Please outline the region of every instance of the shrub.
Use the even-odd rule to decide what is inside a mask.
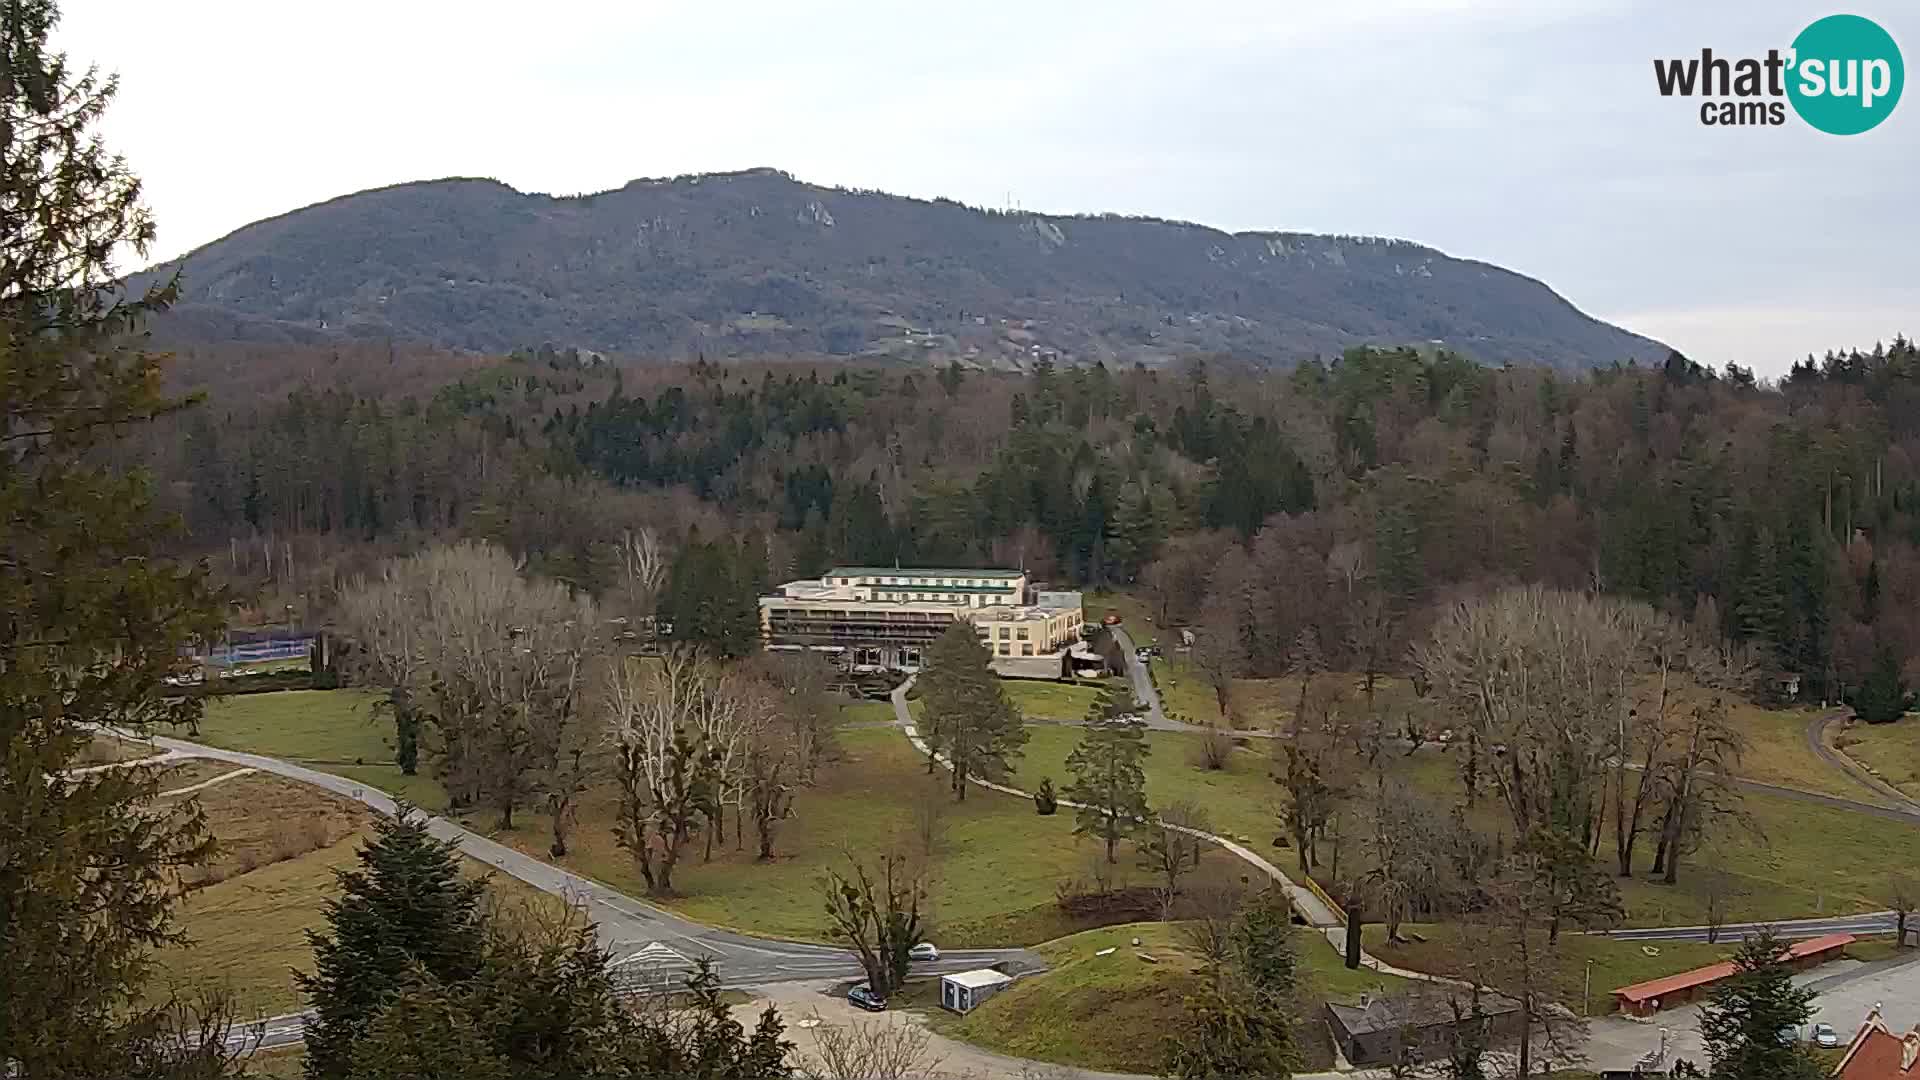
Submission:
[[[274,828],[270,841],[274,862],[290,860],[297,857],[311,849],[305,842],[300,832],[292,823],[284,822]]]
[[[338,836],[331,822],[324,814],[314,814],[309,816],[303,824],[303,829],[307,843],[307,851],[317,850],[331,845]]]
[[[1197,767],[1213,771],[1224,769],[1233,748],[1233,743],[1230,737],[1216,728],[1210,728],[1201,737],[1191,757],[1191,763]]]
[[[1037,813],[1043,816],[1049,816],[1055,814],[1058,808],[1058,800],[1050,777],[1043,777],[1038,789],[1033,796]]]

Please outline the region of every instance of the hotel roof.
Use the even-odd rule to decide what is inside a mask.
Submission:
[[[967,577],[1012,580],[1025,576],[1025,571],[1004,569],[976,569],[842,566],[833,568],[822,576],[827,578],[869,576],[919,577]]]

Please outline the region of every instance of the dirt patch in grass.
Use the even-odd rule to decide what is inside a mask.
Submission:
[[[185,759],[174,759],[159,766],[159,786],[162,797],[173,797],[167,793],[190,787],[234,772],[242,767],[226,762],[191,758]]]
[[[189,888],[203,888],[328,847],[360,830],[370,819],[373,812],[362,805],[326,791],[270,774],[256,772],[228,780],[189,796],[198,801],[218,844],[214,859],[205,867],[187,873]]]

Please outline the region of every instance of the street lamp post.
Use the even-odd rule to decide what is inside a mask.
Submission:
[[[1592,959],[1588,959],[1585,964],[1585,987],[1583,995],[1583,1016],[1590,1016],[1591,1000],[1591,979]]]

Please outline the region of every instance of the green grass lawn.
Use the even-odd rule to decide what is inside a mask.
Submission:
[[[1885,804],[1888,800],[1838,767],[1827,762],[1809,750],[1805,735],[1808,724],[1819,714],[1815,709],[1770,710],[1748,702],[1738,702],[1730,707],[1730,721],[1748,741],[1737,772],[1744,778],[1771,784],[1877,804]]]
[[[1692,942],[1626,942],[1598,936],[1563,934],[1554,955],[1557,991],[1575,1009],[1584,990],[1591,960],[1592,1015],[1603,1015],[1613,1010],[1611,990],[1719,962],[1731,955],[1738,942],[1711,944]],[[1370,925],[1363,928],[1363,943],[1368,952],[1400,967],[1442,974],[1459,974],[1468,969],[1461,961],[1461,934],[1457,926],[1438,924],[1407,925],[1402,928],[1403,936],[1418,935],[1426,940],[1387,943],[1384,926]]]
[[[1718,856],[1732,884],[1731,919],[1748,920],[1807,917],[1883,908],[1882,891],[1886,851],[1920,849],[1920,828],[1874,816],[1751,792],[1744,802],[1761,833],[1725,840]],[[1192,765],[1198,735],[1152,732],[1146,766],[1149,802],[1158,807],[1183,799],[1205,808],[1216,827],[1234,834],[1290,874],[1297,873],[1297,854],[1270,846],[1279,829],[1278,804],[1284,792],[1271,779],[1267,743],[1250,740],[1251,751],[1235,752],[1223,771],[1205,771]],[[1706,879],[1699,856],[1683,862],[1676,887],[1644,878],[1652,841],[1643,838],[1638,861],[1643,876],[1620,882],[1628,925],[1698,924],[1706,922]],[[1072,728],[1038,726],[1030,729],[1027,751],[1017,770],[1015,784],[1030,791],[1046,775],[1061,789],[1069,781],[1063,764],[1082,733]],[[1410,756],[1395,754],[1385,759],[1394,774],[1412,787],[1432,793],[1438,806],[1449,809],[1460,799],[1456,754],[1426,751]],[[1489,793],[1472,816],[1481,829],[1512,831],[1504,811]],[[1602,839],[1602,856],[1611,854],[1611,836]]]
[[[843,759],[822,772],[818,785],[798,791],[794,817],[780,825],[774,862],[756,862],[752,835],[738,851],[731,832],[707,863],[700,839],[688,846],[675,873],[677,896],[661,902],[697,920],[764,934],[818,940],[827,932],[816,882],[827,867],[844,868],[848,851],[866,859],[888,849],[919,850],[915,805],[924,800],[940,808],[941,833],[929,876],[933,939],[946,946],[1027,944],[1057,935],[1063,926],[1054,904],[1056,884],[1071,876],[1085,876],[1096,847],[1073,836],[1071,815],[1038,816],[1030,800],[971,788],[964,803],[952,802],[944,770],[928,777],[922,758],[896,730],[870,729],[842,733]],[[614,843],[609,828],[614,809],[613,791],[602,787],[584,801],[567,866],[637,896],[645,886],[629,856]],[[516,830],[496,837],[538,857],[547,858],[547,821],[531,812],[516,819]],[[1123,853],[1118,877],[1145,880]]]
[[[1200,963],[1172,925],[1153,921],[1086,931],[1036,946],[1050,967],[1046,973],[1020,981],[964,1017],[940,1010],[935,999],[926,1003],[931,1026],[943,1034],[1005,1054],[1066,1065],[1105,1070],[1154,1073],[1160,1064],[1163,1040],[1181,1020],[1184,998],[1198,987]],[[1322,1001],[1353,1002],[1364,992],[1392,992],[1406,980],[1368,971],[1348,972],[1325,942],[1301,932],[1294,943],[1302,979],[1303,1016],[1317,1016]],[[1143,952],[1157,962],[1139,959]]]
[[[1231,699],[1235,728],[1263,729],[1290,726],[1299,703],[1300,680],[1292,676],[1271,678],[1242,678],[1233,680]],[[1220,714],[1212,689],[1201,674],[1176,653],[1154,659],[1150,665],[1165,709],[1195,723],[1216,723]],[[1415,697],[1410,681],[1396,676],[1379,676],[1375,678],[1374,707],[1396,714],[1428,708]],[[1339,687],[1345,698],[1344,708],[1358,713],[1365,701],[1361,677],[1355,673],[1332,672],[1316,675],[1313,685],[1316,695],[1331,687]]]
[[[1730,920],[1742,921],[1807,917],[1884,908],[1881,892],[1887,851],[1920,850],[1920,827],[1851,811],[1817,805],[1787,797],[1748,792],[1743,803],[1758,832],[1731,832],[1718,843],[1716,857],[1731,881]],[[1691,854],[1682,864],[1677,886],[1646,878],[1654,840],[1643,836],[1635,856],[1639,877],[1619,882],[1629,926],[1703,924],[1706,920],[1704,856]],[[1411,758],[1397,758],[1395,767],[1409,784],[1452,806],[1461,797],[1454,753],[1423,752]],[[1504,810],[1490,794],[1485,794],[1473,818],[1482,828],[1512,830]],[[1602,836],[1602,860],[1610,859],[1613,845],[1610,829]]]
[[[1259,848],[1266,849],[1277,830],[1276,802],[1282,791],[1268,776],[1268,758],[1262,753],[1239,752],[1231,755],[1226,769],[1210,772],[1192,764],[1201,736],[1182,733],[1147,732],[1149,754],[1145,764],[1149,804],[1159,808],[1183,800],[1205,809],[1216,828],[1225,830]],[[1036,789],[1044,775],[1052,777],[1057,791],[1070,783],[1064,762],[1083,735],[1082,729],[1043,725],[1029,728],[1029,741],[1012,783],[1026,791]]]
[[[891,701],[862,700],[843,703],[840,707],[839,718],[842,724],[861,724],[892,723],[895,719]]]
[[[782,823],[776,861],[762,866],[728,842],[709,865],[697,846],[684,857],[677,885],[684,895],[670,903],[698,919],[773,934],[818,938],[822,932],[813,897],[814,880],[846,848],[869,854],[912,834],[913,805],[929,787],[945,788],[944,776],[927,779],[923,763],[897,732],[876,728],[843,733],[846,760],[828,770],[817,788],[801,790],[795,819]],[[943,931],[962,944],[1044,940],[1062,929],[1051,902],[1056,882],[1084,870],[1090,846],[1074,842],[1069,814],[1038,820],[1027,801],[972,789],[964,806],[946,812],[947,846],[936,862],[934,911]],[[1760,834],[1727,840],[1718,855],[1734,887],[1730,919],[1807,917],[1881,908],[1885,852],[1920,846],[1920,827],[1756,792],[1745,799]],[[385,726],[370,719],[371,695],[357,691],[296,691],[236,697],[212,703],[202,729],[203,742],[300,760],[439,809],[445,797],[429,777],[404,778],[390,763]],[[1253,740],[1218,772],[1194,766],[1199,735],[1149,733],[1148,794],[1155,806],[1185,799],[1204,808],[1215,823],[1293,873],[1298,857],[1273,847],[1281,789],[1269,779],[1268,742]],[[1637,878],[1620,883],[1630,926],[1705,922],[1705,880],[1696,857],[1684,864],[1677,887]],[[574,868],[637,894],[643,887],[630,861],[608,836],[613,796],[605,789],[588,797],[575,838]],[[1076,728],[1036,724],[1012,782],[1031,791],[1045,775],[1066,786],[1064,760],[1081,735]],[[1388,757],[1395,774],[1449,808],[1461,797],[1454,752]],[[513,836],[519,847],[545,858],[547,825],[538,814],[523,814]],[[860,702],[845,707],[848,718],[889,719],[888,702]],[[1489,795],[1473,816],[1484,828],[1502,827],[1505,814]],[[1792,732],[1791,719],[1769,721],[1782,737]],[[1912,735],[1904,725],[1893,725],[1885,739]],[[1092,693],[1067,686],[1031,684],[1042,689]],[[965,885],[968,881],[995,881],[991,891]]]
[[[1000,683],[1023,715],[1030,719],[1081,720],[1096,700],[1106,680],[1090,680],[1079,684],[1017,679],[1006,679]]]
[[[407,778],[393,762],[391,722],[374,715],[373,706],[379,695],[367,691],[345,689],[248,694],[215,700],[208,705],[197,735],[184,736],[225,749],[250,751],[301,763],[360,781],[431,810],[443,809],[447,803],[441,786],[427,775],[424,761],[419,775]]]
[[[1920,717],[1910,716],[1890,724],[1873,724],[1855,723],[1837,736],[1839,744],[1846,754],[1873,771],[1883,780],[1912,798],[1920,798]]]

